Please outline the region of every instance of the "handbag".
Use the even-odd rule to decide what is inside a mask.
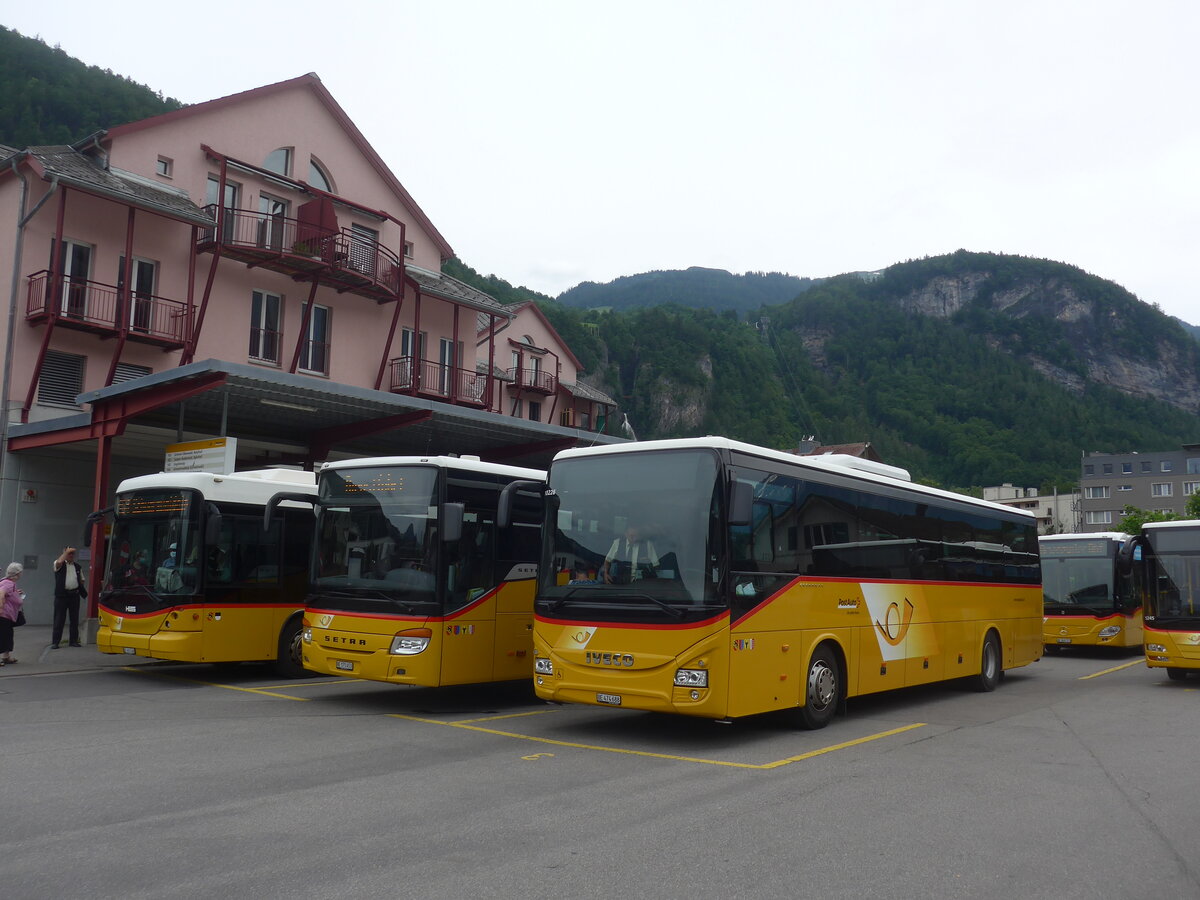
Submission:
[[[26,624],[26,618],[23,609],[18,611],[18,615],[13,624],[13,628],[14,627],[22,626]]]

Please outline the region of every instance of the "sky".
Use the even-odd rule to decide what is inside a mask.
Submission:
[[[1200,235],[1199,3],[1189,0],[1034,0],[858,0],[854,2],[662,0],[428,0],[175,4],[65,0],[54,4],[19,4],[0,15],[0,23],[184,102],[200,102],[315,71],[466,265],[553,296],[582,281],[692,266],[821,277],[966,249],[1060,260],[1117,283],[1170,314],[1200,324],[1196,268]]]

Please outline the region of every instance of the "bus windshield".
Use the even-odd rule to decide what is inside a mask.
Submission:
[[[1106,539],[1078,540],[1045,542],[1041,548],[1041,558],[1044,600],[1048,612],[1098,614],[1112,612],[1121,608],[1114,587],[1114,556],[1117,545]]]
[[[400,613],[431,612],[428,605],[437,603],[438,469],[431,467],[410,466],[336,469],[322,473],[320,480],[318,539],[313,584],[320,604],[320,596],[338,600],[338,608]]]
[[[592,616],[607,608],[627,616],[644,606],[651,619],[680,618],[708,610],[720,603],[717,592],[720,541],[717,460],[712,451],[678,450],[572,458],[556,461],[552,468],[547,523],[553,567],[541,573],[540,612],[570,616],[569,606],[587,605]]]
[[[1150,559],[1147,605],[1147,616],[1155,619],[1159,627],[1177,627],[1200,628],[1200,529],[1162,529],[1146,534],[1153,549],[1153,555]]]
[[[194,491],[181,489],[147,489],[118,495],[113,530],[109,546],[109,560],[105,590],[135,594],[139,605],[171,605],[175,596],[195,593],[198,589],[198,556],[201,546],[198,524],[201,501]]]

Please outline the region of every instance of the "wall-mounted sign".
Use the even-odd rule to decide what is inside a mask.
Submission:
[[[235,471],[237,438],[217,438],[213,439],[172,444],[166,447],[164,472],[194,471],[229,474]]]

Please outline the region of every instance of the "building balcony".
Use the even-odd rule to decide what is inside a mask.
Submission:
[[[35,324],[53,321],[59,326],[85,331],[107,337],[116,337],[124,328],[127,340],[160,346],[164,349],[180,349],[191,338],[193,324],[192,312],[187,303],[84,279],[68,278],[57,280],[46,270],[30,275],[28,283],[26,320]]]
[[[215,252],[219,247],[222,255],[253,267],[275,271],[305,282],[315,278],[321,285],[383,302],[396,299],[403,291],[403,262],[395,253],[373,241],[365,240],[346,229],[330,229],[289,217],[227,209],[220,211],[221,226],[201,230],[197,245],[198,252]],[[219,210],[211,204],[205,210],[216,219]]]
[[[417,360],[410,356],[393,358],[389,363],[390,375],[390,388],[392,392],[448,402],[455,405],[483,408],[490,406],[492,378],[486,373],[448,366],[428,360]]]
[[[558,377],[541,369],[529,368],[510,368],[506,373],[511,380],[510,388],[527,390],[537,393],[549,395],[556,393],[558,386]]]

